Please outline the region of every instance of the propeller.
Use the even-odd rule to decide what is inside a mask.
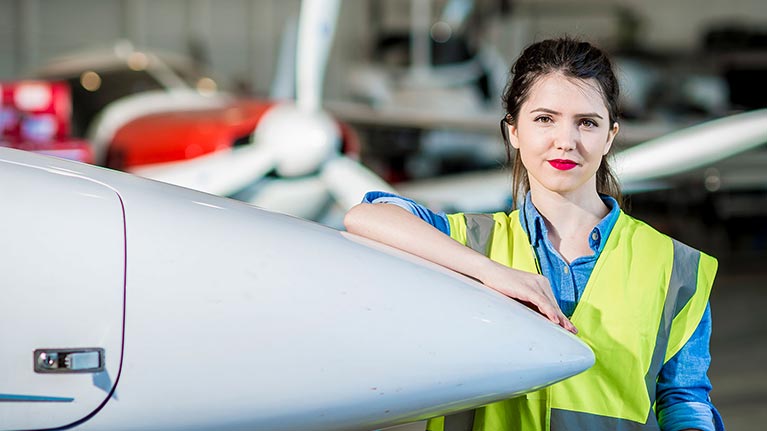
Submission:
[[[295,75],[296,99],[280,101],[264,113],[252,135],[252,144],[236,147],[176,164],[171,163],[140,168],[133,172],[140,175],[218,195],[233,196],[264,208],[280,211],[307,218],[315,217],[319,205],[317,195],[322,193],[334,199],[344,211],[359,203],[365,192],[372,190],[392,190],[391,186],[367,168],[341,153],[341,131],[335,120],[322,109],[322,86],[340,6],[340,0],[304,0],[301,4],[298,28]],[[280,179],[271,182],[253,183],[271,172],[275,172]],[[284,79],[278,78],[280,85],[280,95],[285,96],[289,91]],[[288,64],[283,57],[281,63]]]
[[[341,131],[335,120],[322,109],[322,90],[325,73],[340,6],[340,0],[304,0],[301,4],[298,31],[296,62],[296,100],[280,103],[265,113],[254,132],[253,141],[255,146],[272,157],[274,171],[282,178],[300,178],[315,174],[325,189],[345,211],[359,202],[366,191],[375,190],[392,190],[391,186],[360,163],[341,154]],[[257,206],[264,202],[257,193],[250,201]]]

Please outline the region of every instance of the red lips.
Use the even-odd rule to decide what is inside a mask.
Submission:
[[[554,159],[547,162],[556,169],[561,170],[569,170],[577,166],[577,163],[571,160],[563,159]]]

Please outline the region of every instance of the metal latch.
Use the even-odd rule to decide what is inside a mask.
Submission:
[[[38,373],[94,373],[104,371],[104,348],[82,348],[80,349],[38,349],[34,351],[34,371]]]

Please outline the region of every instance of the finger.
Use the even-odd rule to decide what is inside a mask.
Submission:
[[[570,320],[570,319],[566,317],[557,304],[558,324],[573,334],[577,334],[578,330]]]
[[[541,276],[536,279],[538,289],[526,291],[527,300],[537,308],[539,312],[551,321],[566,330],[576,335],[578,330],[564,314],[561,310],[547,279]]]
[[[558,303],[554,295],[553,290],[550,285],[550,284],[547,279],[543,278],[542,283],[542,289],[545,294],[549,299],[552,304],[554,304],[558,306]]]
[[[578,334],[578,330],[575,326],[568,318],[563,315],[562,316],[561,326],[565,329],[574,334]]]
[[[566,330],[574,334],[577,334],[578,330],[572,323],[564,314],[561,310],[558,304],[555,300],[551,300],[549,304],[552,310],[553,316],[554,314],[554,319],[549,318],[556,324],[557,324]]]
[[[571,321],[564,315],[550,288],[547,285],[547,289],[544,290],[545,294],[549,301],[556,315],[556,319],[554,322],[558,324],[567,330],[575,334],[578,332],[577,328],[573,325]]]
[[[540,314],[555,324],[561,325],[560,320],[561,320],[557,312],[559,308],[555,308],[547,298],[541,293],[530,291],[512,298],[520,302],[524,305]]]
[[[545,310],[545,314],[555,323],[559,324],[561,319],[566,319],[559,306],[559,305],[547,283],[537,292],[538,300],[537,304],[542,310]]]
[[[563,314],[552,294],[548,295],[552,292],[548,286],[542,287],[539,286],[539,289],[532,289],[519,292],[511,297],[516,299],[531,308],[537,311],[553,323],[562,327],[570,332],[577,331],[575,328]]]
[[[537,305],[541,313],[554,323],[561,326],[566,327],[562,325],[562,319],[566,320],[564,316],[556,303],[552,303],[549,299],[544,296],[545,300],[541,300]]]
[[[553,304],[557,304],[557,302],[550,284],[546,278],[542,276],[538,275],[534,280],[534,290],[539,292],[547,298],[549,302]]]

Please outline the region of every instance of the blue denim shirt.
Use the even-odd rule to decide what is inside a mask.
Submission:
[[[710,307],[707,306],[699,326],[682,349],[662,367],[657,383],[656,411],[661,429],[665,431],[678,431],[690,428],[705,431],[724,431],[721,417],[711,402],[709,396],[711,385],[707,375],[710,362],[709,342],[711,333],[711,322]],[[610,211],[589,234],[589,244],[594,255],[581,256],[568,264],[555,249],[548,238],[548,232],[543,218],[532,203],[528,192],[520,214],[520,221],[527,232],[538,259],[542,273],[549,281],[558,303],[564,314],[570,317],[573,313],[599,256],[620,213],[618,203],[610,196],[601,196]],[[451,234],[446,214],[442,212],[436,213],[409,199],[385,192],[368,192],[362,201],[366,203],[388,203],[402,207],[446,234]]]

